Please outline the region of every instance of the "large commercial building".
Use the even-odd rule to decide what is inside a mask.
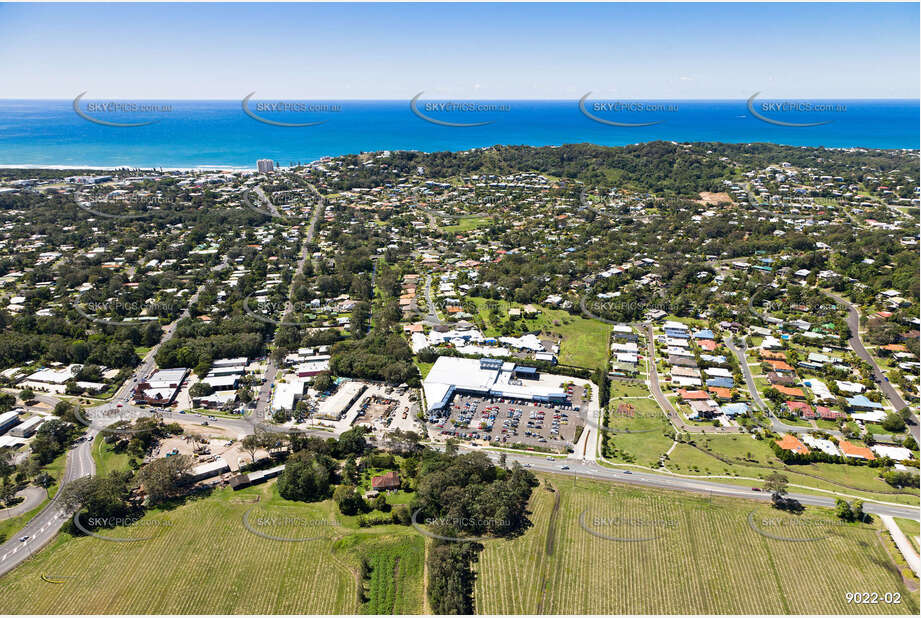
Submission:
[[[173,402],[182,384],[189,372],[187,368],[174,368],[172,369],[162,369],[155,372],[145,381],[138,385],[134,398],[137,402],[155,405],[168,405]]]
[[[351,380],[340,384],[335,393],[320,402],[317,408],[317,416],[332,419],[341,419],[343,416],[366,390],[367,385],[361,382]]]
[[[274,168],[274,164],[273,160],[269,159],[261,159],[257,161],[257,168],[260,173],[266,173],[273,172]]]
[[[444,410],[455,393],[509,398],[540,402],[566,401],[566,393],[561,386],[562,378],[558,376],[548,376],[539,374],[535,368],[517,365],[512,362],[489,358],[472,359],[441,356],[437,360],[423,383],[423,387],[429,412]]]
[[[18,386],[20,388],[30,388],[37,391],[46,392],[57,394],[63,394],[66,390],[66,382],[75,378],[82,368],[82,365],[72,364],[65,367],[51,368],[43,368],[27,376]]]

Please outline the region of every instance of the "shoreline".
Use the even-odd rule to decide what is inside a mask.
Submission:
[[[127,165],[103,166],[87,165],[11,164],[0,163],[0,169],[65,170],[119,171],[124,170],[149,171],[176,172],[203,172],[210,171],[237,172],[258,171],[256,166],[249,167],[225,165],[204,165],[192,167],[141,166]],[[287,169],[280,166],[276,169]]]
[[[190,166],[134,165],[129,164],[107,165],[97,165],[10,163],[0,163],[0,169],[31,170],[84,170],[105,172],[122,171],[153,172],[180,172],[184,173],[207,172],[242,173],[258,173],[258,169],[255,165],[251,166],[224,164],[202,164]],[[719,141],[713,142],[706,140],[680,141],[668,138],[668,140],[644,140],[622,145],[607,145],[594,142],[575,142],[608,148],[621,148],[661,141],[674,144],[721,144],[755,146],[763,144],[782,147],[823,149],[830,151],[856,151],[901,152],[920,153],[921,148],[903,147],[880,147],[856,145],[844,146],[830,146],[816,145],[808,146],[775,142],[754,141],[742,142]],[[330,159],[357,154],[375,154],[385,152],[417,152],[428,154],[444,150],[400,149],[369,150],[336,155],[325,155],[300,163],[300,167],[309,166]],[[535,148],[559,148],[570,143],[536,144],[514,144],[508,143],[445,150],[452,153],[482,150],[499,147],[527,146]],[[275,170],[287,170],[298,166],[287,166],[279,165]]]

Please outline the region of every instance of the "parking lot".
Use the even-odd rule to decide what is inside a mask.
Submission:
[[[556,450],[565,449],[573,444],[577,425],[583,425],[582,408],[588,403],[583,401],[583,387],[575,385],[567,387],[568,400],[559,404],[541,403],[515,399],[469,395],[455,395],[448,406],[449,416],[431,427],[443,437],[455,437],[472,441],[486,441],[510,446],[519,444]]]

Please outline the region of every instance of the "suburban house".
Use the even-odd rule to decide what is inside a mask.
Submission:
[[[876,459],[873,453],[869,448],[855,445],[845,440],[840,440],[838,446],[844,455],[846,457],[872,460]]]
[[[847,399],[847,406],[852,409],[857,410],[882,410],[884,406],[877,402],[872,401],[864,395],[857,395],[857,396]]]
[[[383,475],[373,477],[371,481],[372,489],[376,491],[391,491],[398,490],[400,486],[400,479],[398,473],[395,471],[389,471]]]
[[[810,405],[804,402],[792,401],[787,401],[782,405],[792,413],[798,413],[800,416],[812,418],[813,411]]]
[[[775,440],[776,443],[780,448],[800,454],[809,454],[809,450],[801,441],[791,434],[786,434],[779,440]]]
[[[795,387],[789,387],[777,384],[772,387],[786,397],[791,397],[797,399],[805,399],[805,394],[802,389]]]
[[[787,374],[781,374],[771,371],[766,374],[768,382],[773,385],[780,385],[789,386],[797,382],[794,376]]]

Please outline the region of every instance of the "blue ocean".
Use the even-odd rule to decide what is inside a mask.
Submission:
[[[272,159],[282,166],[342,154],[384,150],[457,151],[500,144],[544,146],[586,142],[614,146],[659,140],[744,143],[765,142],[802,146],[919,149],[919,100],[848,100],[800,102],[759,99],[751,106],[748,101],[583,101],[494,101],[472,102],[417,101],[413,110],[410,101],[109,101],[82,99],[75,105],[73,100],[0,100],[0,166],[52,166],[192,168],[254,168],[258,159]]]

